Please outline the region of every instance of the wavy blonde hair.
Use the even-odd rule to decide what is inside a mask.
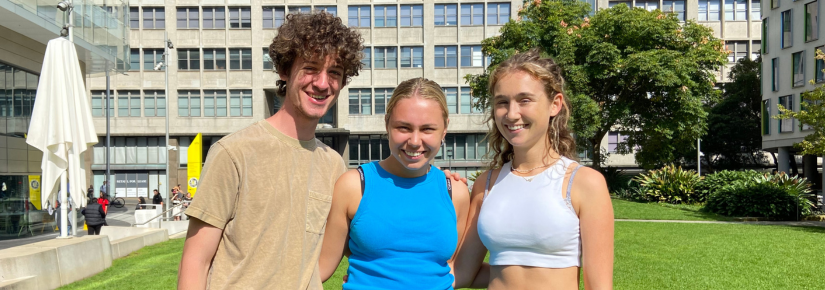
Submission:
[[[500,64],[492,73],[489,81],[488,88],[490,95],[494,97],[494,89],[497,83],[506,75],[518,71],[528,73],[543,84],[545,93],[552,102],[554,96],[560,93],[563,97],[562,107],[558,114],[550,118],[547,134],[546,156],[550,156],[550,149],[554,149],[557,154],[574,160],[578,160],[575,141],[568,126],[568,121],[570,117],[570,107],[564,91],[565,82],[560,68],[552,58],[540,56],[542,51],[538,48],[533,48],[526,52],[516,54]],[[499,168],[505,163],[513,160],[514,153],[512,145],[505,139],[495,124],[495,117],[493,107],[488,110],[487,121],[490,128],[487,134],[490,150],[488,154],[493,154],[490,163],[491,168]],[[492,107],[493,102],[489,102]]]
[[[445,126],[445,131],[447,126],[448,114],[446,97],[441,87],[434,81],[424,78],[417,78],[409,79],[401,83],[395,88],[391,97],[386,107],[385,120],[385,126],[389,124],[390,117],[393,113],[393,109],[400,100],[410,98],[414,96],[418,96],[424,99],[432,100],[437,102],[441,108]]]

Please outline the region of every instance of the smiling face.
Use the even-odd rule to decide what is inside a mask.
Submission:
[[[559,113],[563,99],[561,94],[554,95],[552,101],[546,94],[543,83],[526,72],[517,70],[504,75],[496,84],[493,91],[494,98],[493,103],[494,117],[497,128],[504,138],[515,148],[531,148],[535,146],[545,146],[550,119]]]
[[[425,174],[429,167],[429,162],[436,156],[441,144],[441,140],[446,136],[446,123],[441,106],[436,100],[413,96],[398,100],[387,122],[387,127],[389,146],[391,153],[390,159],[394,159],[407,170],[417,172],[412,176],[419,176]]]
[[[296,58],[288,74],[279,74],[280,78],[286,82],[286,94],[284,102],[284,109],[294,111],[296,116],[302,116],[307,119],[317,122],[335,103],[342,87],[345,85],[344,70],[341,66],[337,64],[334,56],[328,56],[324,59],[318,58],[307,60],[301,57]]]

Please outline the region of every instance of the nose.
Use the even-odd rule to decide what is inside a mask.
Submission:
[[[512,100],[509,104],[507,113],[505,116],[508,120],[513,121],[518,120],[520,117],[519,107],[517,102],[513,101]]]
[[[325,92],[328,90],[329,86],[329,78],[330,78],[329,74],[325,71],[321,71],[320,73],[316,74],[313,80],[313,85],[315,89],[319,92]]]
[[[413,132],[407,142],[408,145],[412,147],[417,148],[421,146],[421,137],[418,135],[421,133],[417,132]]]

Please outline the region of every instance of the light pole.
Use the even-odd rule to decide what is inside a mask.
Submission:
[[[162,61],[155,66],[153,70],[159,70],[163,69],[165,74],[165,105],[166,109],[165,116],[165,156],[165,165],[166,185],[169,186],[170,176],[170,172],[168,152],[170,147],[169,139],[169,87],[168,74],[169,54],[169,50],[174,48],[172,42],[168,38],[167,32],[164,32],[164,51]],[[168,187],[162,191],[160,196],[167,196]],[[165,209],[166,203],[164,203],[164,211]]]

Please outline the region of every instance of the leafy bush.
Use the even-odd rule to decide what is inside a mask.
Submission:
[[[723,187],[718,191],[710,195],[704,209],[710,212],[733,217],[763,217],[781,220],[795,220],[798,216],[810,215],[813,205],[806,197],[811,190],[804,178],[800,178],[776,175],[763,175],[748,181],[738,181]]]
[[[646,202],[650,201],[643,191],[641,187],[637,186],[633,187],[634,186],[626,188],[620,189],[612,193],[617,197],[622,199],[640,202]],[[636,184],[633,180],[631,184]]]
[[[607,166],[608,167],[603,167],[599,170],[605,178],[610,193],[615,193],[629,189],[633,186],[631,177],[623,173],[623,171],[615,167]]]
[[[640,185],[642,193],[645,195],[645,199],[649,201],[673,203],[695,203],[699,201],[694,191],[696,186],[701,180],[700,176],[694,171],[690,170],[684,170],[680,167],[672,165],[667,165],[661,169],[649,171],[647,174],[642,174],[634,178]]]
[[[747,181],[752,180],[757,177],[763,176],[763,174],[753,170],[741,171],[732,171],[725,170],[706,175],[699,184],[697,184],[695,191],[696,191],[697,199],[700,203],[706,201],[707,197],[720,190],[722,187],[730,185],[736,182]]]

